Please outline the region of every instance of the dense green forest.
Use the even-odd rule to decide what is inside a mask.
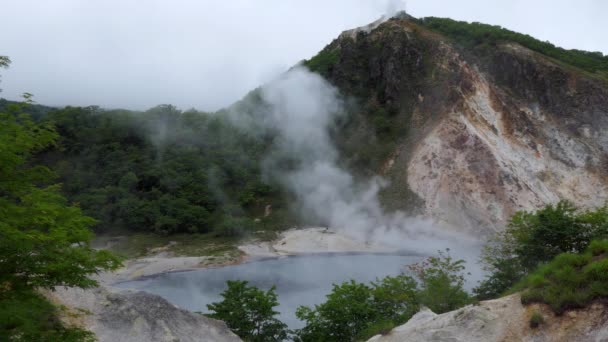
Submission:
[[[271,180],[263,181],[260,162],[271,140],[248,133],[233,126],[225,115],[191,111],[182,112],[169,105],[161,105],[144,112],[120,110],[104,110],[97,107],[69,107],[58,109],[29,105],[39,122],[52,124],[60,135],[57,145],[38,154],[37,159],[56,171],[62,184],[62,190],[71,202],[79,205],[85,213],[97,219],[98,223],[95,228],[97,232],[122,231],[146,231],[164,234],[177,233],[206,233],[212,231],[220,235],[231,236],[243,234],[252,229],[272,229],[288,223],[289,215],[285,204],[285,196]],[[271,204],[274,213],[265,218],[265,207]],[[0,106],[11,107],[11,103],[4,101]]]
[[[523,46],[555,59],[574,66],[592,73],[597,73],[605,76],[608,75],[608,56],[604,56],[601,52],[592,52],[574,49],[569,50],[558,47],[549,42],[544,42],[525,34],[511,31],[500,26],[484,24],[477,22],[470,23],[462,21],[456,21],[448,18],[427,17],[418,19],[417,18],[416,23],[430,29],[438,32],[454,40],[469,49],[478,48],[491,47],[504,42],[516,42]]]

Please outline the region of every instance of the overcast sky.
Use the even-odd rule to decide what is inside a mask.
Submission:
[[[1,0],[0,55],[9,55],[14,62],[9,70],[2,70],[1,97],[17,99],[22,92],[34,93],[37,102],[50,105],[98,105],[110,108],[146,109],[158,104],[171,103],[183,109],[194,107],[201,110],[213,110],[229,105],[251,90],[301,60],[312,56],[344,30],[369,23],[401,2],[394,0],[67,0]],[[560,46],[608,53],[608,0],[459,0],[408,0],[407,11],[416,17],[436,16],[494,24],[550,41]]]

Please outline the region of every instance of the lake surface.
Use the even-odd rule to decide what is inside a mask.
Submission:
[[[340,254],[338,255],[316,255],[284,257],[255,261],[237,265],[183,272],[167,273],[145,279],[121,283],[116,287],[137,289],[162,296],[173,304],[192,311],[208,312],[206,305],[221,300],[220,294],[226,287],[226,280],[246,280],[262,289],[266,290],[275,285],[277,289],[280,317],[291,329],[303,327],[303,323],[295,317],[295,309],[301,305],[311,306],[325,301],[325,296],[330,293],[333,283],[340,283],[351,279],[366,283],[390,275],[396,275],[406,271],[406,266],[422,260],[422,256],[365,254]]]

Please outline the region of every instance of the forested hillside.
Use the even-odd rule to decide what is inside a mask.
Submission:
[[[105,110],[95,107],[68,107],[60,109],[29,105],[27,109],[33,111],[40,122],[52,122],[60,136],[57,146],[39,154],[38,158],[57,172],[64,192],[71,202],[78,204],[87,214],[99,220],[96,232],[145,231],[164,234],[177,233],[206,233],[212,231],[221,235],[240,235],[251,229],[271,229],[287,223],[287,211],[284,206],[284,194],[270,180],[262,181],[261,166],[267,142],[233,126],[226,116],[194,111],[183,112],[170,105],[162,105],[143,112],[120,110]],[[274,214],[264,217],[268,204]],[[4,102],[4,107],[11,107],[10,103]]]

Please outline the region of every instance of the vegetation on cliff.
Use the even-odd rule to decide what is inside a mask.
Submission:
[[[287,325],[276,318],[279,313],[274,308],[279,304],[277,295],[274,287],[265,292],[254,286],[250,286],[247,281],[228,281],[226,290],[220,294],[223,299],[218,302],[207,305],[208,309],[212,312],[207,316],[224,321],[233,332],[246,341],[257,342],[262,342],[283,341],[288,337]]]
[[[453,259],[448,253],[441,252],[438,256],[429,258],[410,267],[410,272],[377,280],[368,284],[360,283],[353,280],[334,285],[325,302],[313,307],[301,306],[296,310],[296,316],[306,323],[303,328],[288,332],[285,325],[276,318],[277,312],[272,309],[278,305],[278,299],[273,287],[266,292],[250,285],[245,281],[227,281],[227,289],[222,294],[223,300],[207,306],[211,310],[210,317],[224,320],[235,333],[247,341],[280,341],[285,339],[289,333],[295,341],[352,341],[365,340],[379,333],[389,331],[394,327],[407,321],[419,310],[420,306],[426,306],[439,313],[459,308],[471,302],[471,298],[463,289],[464,284],[463,261]]]
[[[351,281],[335,285],[331,293],[327,295],[327,301],[312,308],[304,306],[298,308],[296,316],[306,322],[306,326],[296,332],[300,341],[352,341],[365,340],[379,333],[383,333],[407,321],[423,306],[427,307],[438,313],[450,311],[461,307],[471,302],[471,298],[464,289],[464,260],[453,260],[448,250],[409,267],[409,273],[393,277],[389,276],[368,285]]]
[[[457,21],[447,18],[428,17],[415,20],[417,23],[427,28],[438,32],[454,40],[465,48],[473,50],[475,49],[492,48],[501,43],[514,42],[532,50],[587,71],[604,75],[608,75],[608,57],[599,52],[592,52],[574,49],[569,50],[558,47],[549,42],[544,42],[525,34],[518,33],[495,25],[490,25],[477,22],[470,23],[462,21]]]

